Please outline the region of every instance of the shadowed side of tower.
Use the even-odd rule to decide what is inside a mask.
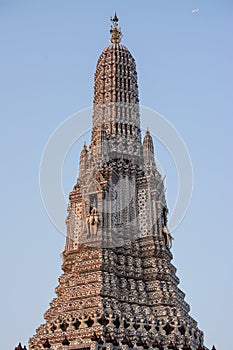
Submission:
[[[203,346],[203,333],[198,329],[196,321],[189,315],[189,306],[184,299],[185,295],[178,287],[179,282],[175,268],[172,264],[171,244],[172,240],[167,224],[167,210],[163,181],[155,165],[153,140],[148,130],[142,143],[141,137],[139,104],[136,66],[135,61],[128,49],[120,43],[122,35],[115,14],[111,31],[111,45],[104,49],[98,60],[95,75],[93,120],[91,144],[88,148],[85,143],[80,155],[79,176],[69,198],[66,245],[63,254],[63,274],[59,279],[59,284],[56,290],[57,297],[51,302],[49,310],[45,314],[45,323],[38,328],[36,334],[29,340],[30,350],[47,348],[57,349],[126,349],[133,346],[138,349],[162,346],[166,349],[184,348],[195,350]]]

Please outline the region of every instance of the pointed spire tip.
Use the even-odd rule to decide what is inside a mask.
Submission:
[[[118,18],[115,11],[115,14],[113,18],[111,18],[112,23],[113,23],[111,27],[110,32],[111,36],[110,41],[112,44],[116,44],[120,43],[123,36],[121,30],[121,29],[118,25]]]

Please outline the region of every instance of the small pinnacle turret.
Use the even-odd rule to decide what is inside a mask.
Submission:
[[[152,172],[155,172],[156,168],[155,161],[153,140],[151,135],[149,129],[147,129],[146,134],[143,141],[143,155],[145,170],[147,173],[148,174]]]

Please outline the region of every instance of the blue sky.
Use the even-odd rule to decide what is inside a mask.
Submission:
[[[26,344],[28,339],[43,320],[43,315],[54,295],[61,264],[60,254],[64,248],[65,238],[54,227],[46,214],[40,197],[39,180],[39,168],[42,152],[50,135],[59,124],[72,114],[92,105],[93,95],[93,77],[97,60],[103,48],[109,44],[110,17],[117,11],[124,37],[123,41],[136,59],[138,73],[141,104],[159,112],[173,124],[182,136],[191,156],[194,173],[194,189],[190,208],[181,225],[173,232],[174,240],[173,253],[181,288],[186,294],[186,300],[191,304],[191,314],[205,333],[206,345],[210,347],[214,343],[217,349],[231,350],[233,346],[231,332],[233,306],[232,249],[233,243],[231,223],[232,213],[232,144],[233,32],[233,3],[229,0],[202,0],[92,1],[69,0],[13,1],[0,0],[0,69],[1,85],[0,89],[2,189],[1,268],[1,329],[0,348],[12,350],[20,340]],[[156,143],[156,153],[166,178],[168,205],[172,208],[177,190],[177,176],[175,167],[166,151],[160,144]],[[65,160],[63,172],[63,184],[66,198],[76,180],[80,148],[80,143],[76,143]],[[192,14],[193,8],[199,8],[200,12]]]

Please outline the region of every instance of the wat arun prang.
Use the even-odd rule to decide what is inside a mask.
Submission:
[[[98,60],[95,74],[93,119],[91,143],[88,148],[85,143],[80,156],[79,177],[69,197],[66,244],[62,255],[63,261],[63,272],[56,290],[57,297],[50,303],[50,307],[44,316],[46,322],[37,329],[36,334],[29,341],[29,350],[50,349],[54,350],[83,349],[87,350],[102,349],[153,349],[202,350],[207,349],[204,345],[203,332],[197,327],[197,323],[189,314],[190,307],[184,299],[186,295],[178,288],[179,280],[176,274],[176,269],[171,262],[172,258],[171,247],[172,238],[167,225],[168,209],[166,205],[164,183],[155,163],[153,140],[148,130],[142,143],[141,136],[137,76],[135,61],[128,49],[120,43],[122,35],[115,14],[111,31],[111,45],[104,49]]]

